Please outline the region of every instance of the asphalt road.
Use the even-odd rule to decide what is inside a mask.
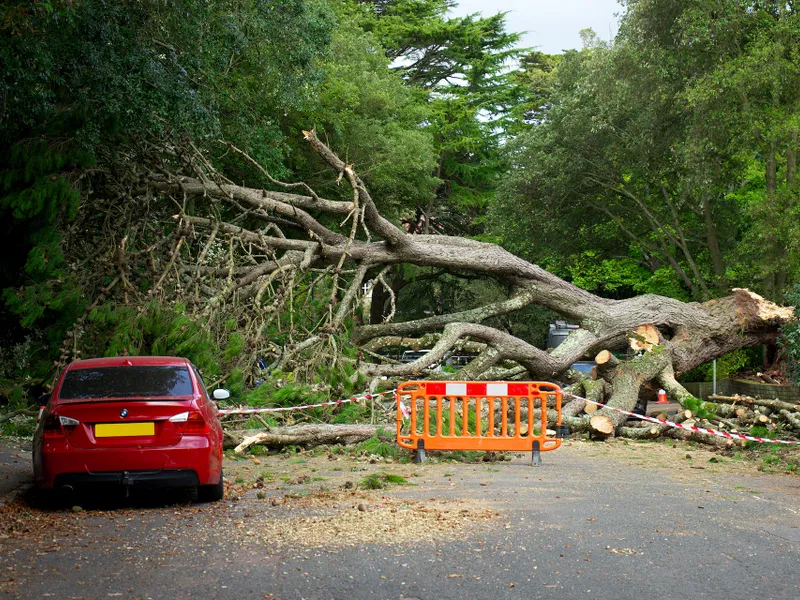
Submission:
[[[427,600],[553,598],[639,599],[643,598],[800,599],[800,477],[766,474],[708,461],[713,455],[686,447],[672,448],[662,444],[606,448],[577,442],[544,455],[544,467],[531,469],[525,456],[506,463],[401,466],[415,471],[414,485],[381,490],[366,500],[365,513],[382,501],[467,500],[495,510],[495,518],[416,542],[387,538],[384,543],[342,543],[333,536],[326,543],[277,545],[258,537],[259,529],[284,518],[290,504],[272,505],[268,500],[289,490],[286,476],[265,487],[268,498],[258,498],[255,488],[240,493],[241,499],[209,505],[162,505],[171,499],[150,495],[138,499],[90,505],[84,511],[29,511],[17,503],[17,513],[0,516],[0,598],[106,599],[110,598],[195,599],[422,599]],[[256,469],[304,468],[321,478],[347,475],[315,463],[291,465],[264,458]],[[333,516],[354,508],[347,504],[305,508],[303,514]],[[381,465],[363,465],[358,476]]]
[[[32,483],[33,479],[31,464],[30,444],[0,437],[0,503],[10,500],[26,487]]]

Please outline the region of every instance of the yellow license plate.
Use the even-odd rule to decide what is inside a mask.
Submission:
[[[150,436],[154,435],[154,422],[138,422],[134,423],[95,424],[95,437],[121,437],[144,436]]]

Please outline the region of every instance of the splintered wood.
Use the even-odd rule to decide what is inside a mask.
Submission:
[[[635,352],[641,351],[650,352],[654,346],[659,345],[659,333],[657,328],[651,324],[645,324],[637,327],[629,337],[629,342],[631,349]]]

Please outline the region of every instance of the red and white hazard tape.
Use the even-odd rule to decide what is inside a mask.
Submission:
[[[219,409],[217,415],[220,416],[234,414],[245,414],[268,413],[299,410],[330,406],[336,406],[348,403],[357,402],[361,400],[370,400],[378,397],[395,393],[395,389],[374,394],[368,394],[356,397],[316,404],[282,407],[260,408],[247,408]]]
[[[772,443],[794,445],[800,444],[800,441],[770,439],[722,431],[678,423],[667,420],[660,420],[649,416],[637,414],[581,397],[567,392],[565,395],[582,400],[597,406],[653,423],[700,433],[712,435],[723,438],[753,441],[763,443]]]
[[[490,396],[528,396],[530,385],[527,383],[513,383],[497,382],[493,383],[481,382],[474,383],[466,382],[434,382],[426,384],[425,390],[428,395],[435,396],[483,397]]]

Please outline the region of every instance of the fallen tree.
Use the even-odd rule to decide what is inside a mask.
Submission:
[[[322,445],[349,445],[359,443],[376,436],[381,430],[380,426],[355,424],[341,425],[319,424],[315,425],[303,425],[291,427],[277,427],[262,431],[253,432],[249,435],[229,434],[224,447],[229,448],[233,447],[236,454],[244,454],[247,449],[254,445],[258,445],[274,449],[278,449],[288,446],[312,447]]]
[[[258,189],[235,184],[216,172],[202,154],[184,149],[181,161],[190,174],[173,173],[165,164],[138,172],[126,182],[116,184],[132,201],[129,215],[156,198],[168,199],[167,206],[175,207],[173,236],[144,235],[148,224],[141,222],[137,236],[123,230],[107,237],[114,242],[102,267],[114,278],[101,292],[134,304],[172,295],[185,302],[189,313],[212,324],[221,315],[237,314],[246,343],[239,359],[241,365],[253,365],[258,357],[269,357],[268,370],[299,371],[318,361],[352,361],[359,373],[371,378],[411,376],[443,360],[450,351],[468,345],[478,356],[454,377],[476,379],[506,377],[574,382],[573,392],[624,410],[633,410],[643,385],[657,385],[683,405],[692,397],[677,381],[678,375],[736,349],[775,342],[780,326],[793,318],[793,309],[775,304],[746,289],[734,289],[729,296],[698,304],[650,294],[617,301],[596,296],[493,244],[453,236],[410,234],[382,215],[361,178],[311,131],[304,137],[336,178],[350,186],[348,200],[325,199],[304,183],[280,183],[262,169],[271,189]],[[509,297],[467,310],[394,323],[392,310],[385,322],[355,325],[349,339],[364,351],[357,361],[342,354],[339,338],[367,295],[379,285],[392,294],[384,276],[391,267],[404,264],[501,281],[511,290]],[[545,307],[580,325],[551,354],[485,322],[532,305]],[[278,347],[263,333],[292,307],[300,288],[322,290],[327,294],[327,313],[313,327],[293,330],[289,342]],[[603,408],[590,415],[577,413],[569,418],[572,428],[609,436],[620,430],[626,416]],[[384,347],[425,347],[432,341],[432,350],[408,364],[392,361],[378,354]],[[592,380],[579,381],[569,367],[584,356],[602,354]],[[64,361],[68,358],[82,327],[80,321],[65,343]],[[620,361],[611,352],[632,345],[635,355]],[[136,279],[143,271],[156,282],[145,291]],[[240,150],[228,145],[228,150],[256,164]]]

